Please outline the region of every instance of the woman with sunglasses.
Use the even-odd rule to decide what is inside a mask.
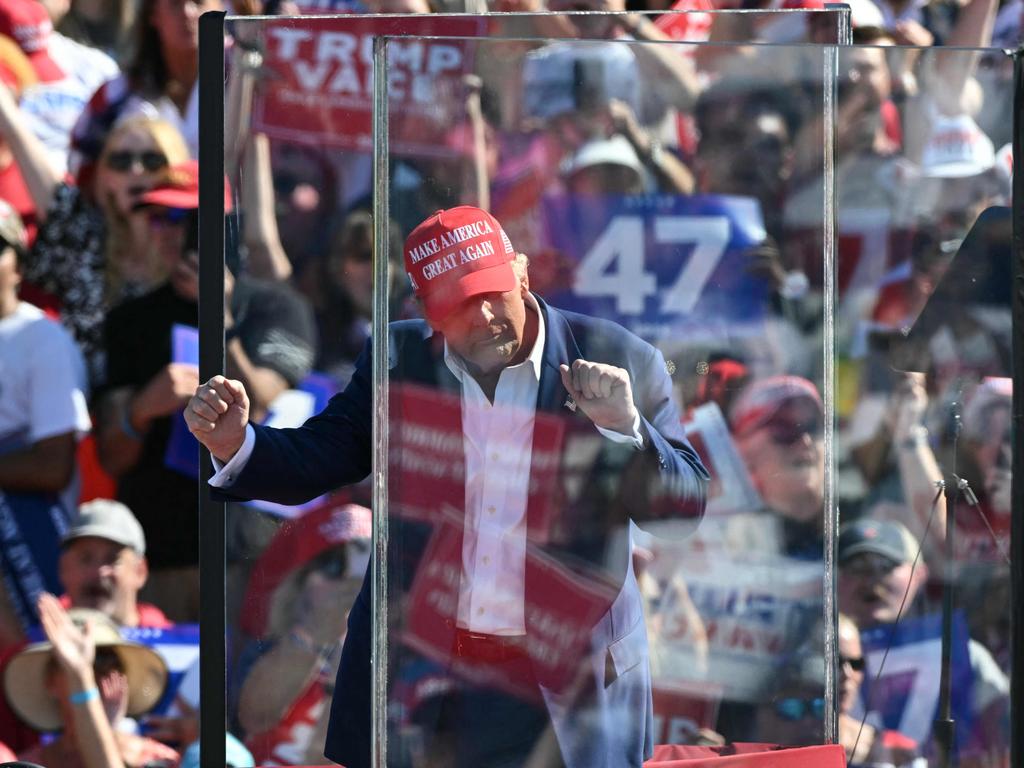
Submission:
[[[730,415],[731,430],[737,447],[763,504],[763,509],[755,512],[750,524],[760,530],[767,540],[773,540],[780,554],[808,561],[821,560],[823,556],[822,534],[825,480],[823,429],[824,410],[818,387],[812,382],[799,376],[771,376],[751,382],[734,401]]]
[[[50,163],[43,146],[30,130],[8,87],[0,86],[0,134],[8,143],[36,206],[39,231],[26,266],[25,280],[52,294],[61,303],[61,318],[83,350],[93,386],[103,383],[102,326],[106,311],[125,298],[141,294],[164,280],[166,268],[149,240],[146,213],[133,210],[138,196],[152,187],[168,166],[188,160],[188,149],[179,132],[166,121],[143,116],[132,117],[118,124],[104,142],[96,170],[82,186],[66,181]]]

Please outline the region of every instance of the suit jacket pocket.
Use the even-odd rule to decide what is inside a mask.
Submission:
[[[647,662],[647,645],[646,628],[642,617],[627,633],[609,645],[606,655],[605,672],[605,688],[609,687],[617,679],[640,664]]]

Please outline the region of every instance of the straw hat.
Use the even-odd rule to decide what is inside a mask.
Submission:
[[[149,647],[122,639],[116,626],[106,615],[94,610],[73,608],[67,612],[74,623],[81,628],[89,620],[92,624],[96,649],[113,648],[119,656],[127,679],[128,691],[128,716],[135,717],[144,714],[158,703],[166,687],[168,676],[168,669],[163,659]],[[30,645],[10,659],[3,676],[3,690],[10,707],[23,721],[38,731],[54,731],[63,728],[58,703],[47,691],[44,685],[47,665],[53,646],[48,640]]]

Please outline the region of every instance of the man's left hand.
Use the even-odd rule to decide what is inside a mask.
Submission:
[[[576,359],[571,366],[565,364],[559,365],[563,384],[579,408],[599,427],[625,435],[632,435],[637,414],[633,399],[630,379],[627,370],[615,366]]]

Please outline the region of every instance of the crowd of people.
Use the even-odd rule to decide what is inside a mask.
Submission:
[[[839,736],[851,765],[927,766],[937,758],[931,731],[942,589],[958,594],[953,671],[959,764],[988,768],[1009,764],[1010,340],[1009,233],[1013,64],[1002,52],[1024,40],[1022,0],[850,0],[853,47],[840,47],[834,72],[823,44],[837,42],[837,15],[815,0],[782,3],[684,0],[501,0],[497,3],[411,0],[238,1],[232,15],[346,13],[346,22],[228,22],[227,63],[225,374],[245,384],[253,421],[295,426],[348,384],[372,331],[375,258],[389,264],[388,313],[395,320],[420,316],[402,267],[400,243],[432,211],[468,202],[490,211],[530,262],[530,287],[553,306],[613,319],[663,352],[686,431],[712,477],[707,513],[698,530],[629,531],[651,648],[657,743],[821,743],[826,660],[838,664]],[[198,386],[198,17],[221,0],[0,0],[0,752],[40,764],[104,768],[198,765],[198,665],[175,668],[148,633],[171,633],[199,622],[197,447],[180,414]],[[348,614],[369,563],[371,486],[366,482],[299,507],[228,503],[229,758],[235,766],[319,763]],[[373,106],[368,93],[337,99],[347,56],[356,80],[368,80],[370,63],[342,40],[352,14],[615,11],[620,15],[494,17],[490,39],[424,42],[424,50],[397,49],[395,68],[423,69],[391,80],[388,253],[376,253],[369,127],[344,115]],[[417,748],[418,731],[440,727],[455,683],[440,668],[394,654],[389,713],[396,765],[448,765]],[[822,659],[825,548],[837,540],[838,658]],[[650,490],[627,480],[607,492],[626,512],[658,503]],[[589,483],[600,468],[565,458],[566,487]],[[390,608],[396,646],[409,638],[405,603]],[[320,37],[317,63],[292,61],[302,42]],[[946,516],[955,515],[954,557],[946,554]],[[804,13],[713,14],[730,9],[776,10]],[[316,70],[337,63],[333,81]]]

